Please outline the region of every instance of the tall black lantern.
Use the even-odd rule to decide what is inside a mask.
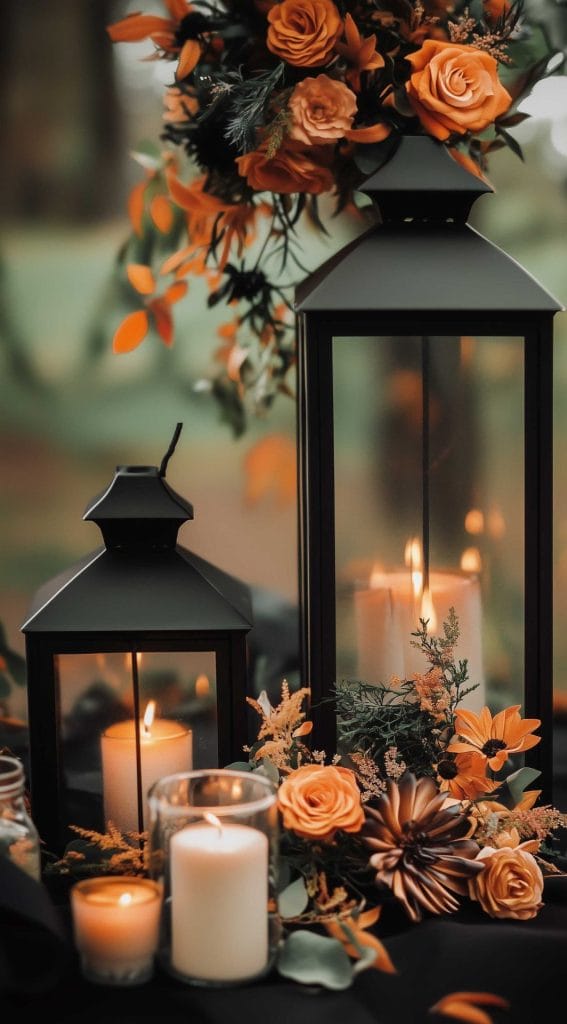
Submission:
[[[468,707],[521,705],[525,716],[541,718],[543,742],[529,755],[549,786],[551,777],[552,653],[552,319],[561,306],[522,267],[466,223],[474,200],[493,189],[454,161],[444,146],[427,137],[403,137],[392,157],[360,187],[378,206],[381,221],[311,274],[295,292],[299,324],[299,424],[301,520],[301,580],[304,677],[311,686],[321,745],[330,750],[337,741],[333,703],[326,700],[336,679],[361,679],[369,683],[428,670],[424,657],[409,642],[421,616],[439,628],[453,605],[462,630],[457,657],[468,659],[471,682],[480,686],[466,701]]]
[[[32,812],[40,834],[50,849],[58,850],[69,836],[68,825],[101,829],[110,820],[123,831],[142,831],[145,825],[145,799],[148,788],[157,778],[193,767],[221,766],[239,756],[246,739],[246,635],[251,627],[251,605],[247,587],[176,543],[178,528],[193,516],[193,507],[166,484],[163,466],[119,466],[109,487],[90,503],[83,518],[100,526],[105,545],[38,590],[24,626],[27,654]]]

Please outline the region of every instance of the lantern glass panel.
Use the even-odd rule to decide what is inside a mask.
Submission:
[[[420,616],[430,619],[430,632],[439,632],[451,606],[455,606],[462,634],[454,656],[468,659],[470,682],[479,688],[465,698],[466,706],[477,711],[485,702],[495,710],[524,699],[524,339],[516,337],[340,337],[333,338],[337,679],[359,679],[370,683],[427,671],[426,658],[409,643]]]
[[[129,652],[104,652],[55,655],[55,665],[61,720],[63,793],[63,820],[68,824],[104,829],[109,819],[123,831],[137,831],[139,827],[134,719],[133,657],[137,664],[140,721],[140,755],[143,794],[159,777],[197,767],[215,767],[218,763],[218,745],[215,653],[211,651],[143,651],[134,655]]]

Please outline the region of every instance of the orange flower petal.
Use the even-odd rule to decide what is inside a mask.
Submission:
[[[123,19],[107,27],[106,31],[113,42],[131,42],[144,40],[154,32],[162,30],[166,31],[171,28],[171,22],[167,19],[158,16],[146,15],[137,12],[129,15]]]
[[[151,270],[148,266],[141,264],[128,264],[126,270],[128,279],[133,288],[141,295],[150,295],[155,291],[156,285],[155,279]]]
[[[112,347],[114,352],[118,354],[129,352],[136,348],[144,339],[147,333],[149,324],[147,314],[143,309],[129,314],[121,323],[114,334]]]
[[[480,992],[455,992],[445,996],[430,1008],[430,1013],[436,1013],[454,1018],[472,1024],[492,1024],[492,1018],[475,1004],[493,1006],[505,1009],[509,1008],[508,1001],[499,996],[490,993]]]
[[[358,128],[351,129],[345,132],[345,137],[350,141],[365,143],[371,143],[381,141],[388,137],[391,132],[390,126],[380,123],[374,125]]]
[[[149,305],[153,314],[156,330],[164,343],[169,347],[173,344],[173,322],[171,312],[167,303],[162,299],[156,299]]]
[[[164,261],[160,270],[160,275],[166,275],[175,270],[186,260],[188,256],[192,254],[193,250],[193,246],[188,246],[174,253]]]
[[[313,728],[313,723],[310,721],[306,721],[299,726],[293,733],[293,738],[298,738],[310,734]]]
[[[176,72],[176,77],[178,80],[187,77],[193,71],[199,60],[201,55],[201,46],[197,40],[189,39],[184,44],[181,50],[178,64]]]
[[[168,233],[171,229],[173,222],[173,213],[169,199],[164,195],[156,195],[152,200],[150,206],[150,215],[155,226],[163,233]]]
[[[144,198],[147,185],[147,181],[142,181],[132,188],[128,200],[128,215],[134,230],[138,236],[142,236],[142,225],[144,209]]]

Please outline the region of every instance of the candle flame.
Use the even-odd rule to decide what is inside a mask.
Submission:
[[[204,812],[203,817],[207,822],[213,826],[218,829],[219,837],[222,833],[222,827],[221,822],[219,818],[213,814],[209,812]]]
[[[429,589],[425,589],[423,593],[421,604],[421,612],[420,617],[425,620],[428,620],[427,629],[428,633],[431,634],[437,630],[437,617],[435,611],[431,594]]]
[[[126,893],[121,894],[118,900],[118,904],[121,906],[127,906],[131,904],[133,900],[132,894],[128,892],[124,892]]]
[[[382,586],[383,582],[383,572],[382,568],[379,563],[375,563],[373,566],[369,581],[370,589],[378,589]]]
[[[404,552],[404,561],[406,566],[410,569],[411,577],[412,590],[414,598],[418,600],[422,594],[423,586],[423,557],[421,541],[417,536],[412,536],[406,542]]]
[[[200,698],[207,696],[210,690],[210,683],[207,675],[202,673],[198,675],[195,684],[195,695]]]
[[[482,566],[482,561],[479,549],[475,547],[470,547],[465,549],[464,549],[461,556],[460,565],[462,571],[476,574],[480,573]]]
[[[143,719],[143,724],[144,734],[149,735],[151,732],[151,727],[154,721],[155,716],[156,704],[155,700],[150,700],[146,708]]]
[[[464,524],[465,530],[469,533],[475,535],[483,533],[484,529],[484,514],[481,509],[473,508],[466,513]]]

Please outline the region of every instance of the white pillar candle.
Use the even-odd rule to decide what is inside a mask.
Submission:
[[[365,682],[387,682],[391,673],[410,679],[416,672],[425,673],[430,666],[424,654],[412,645],[412,634],[418,628],[420,617],[428,617],[414,593],[410,572],[398,571],[373,573],[370,587],[355,592],[355,607],[359,676]],[[466,697],[466,707],[477,711],[485,704],[485,686],[482,651],[482,613],[479,577],[456,572],[434,572],[429,575],[429,590],[436,622],[430,631],[438,633],[448,616],[450,607],[454,607],[459,623],[460,637],[455,652],[455,660],[468,660],[469,685],[478,684],[478,688]],[[396,645],[399,655],[395,657]],[[399,668],[390,668],[397,664]]]
[[[162,891],[158,884],[147,879],[124,876],[107,876],[78,882],[71,890],[71,901],[75,942],[80,954],[83,972],[89,979],[107,984],[136,984],[148,979],[153,971],[153,961],[158,942]]]
[[[234,982],[254,977],[266,968],[268,961],[268,841],[266,834],[247,826],[223,822],[220,827],[207,823],[186,826],[171,837],[170,848],[172,937],[171,964],[174,971],[191,978],[222,982]]]
[[[138,831],[138,798],[136,764],[136,744],[133,720],[129,720],[111,725],[101,736],[104,813],[106,822],[111,821],[122,831]],[[139,722],[140,736],[142,788],[144,799],[144,828],[148,823],[147,794],[153,783],[164,776],[190,770],[192,766],[192,731],[176,721],[165,719],[157,719],[148,726]]]

